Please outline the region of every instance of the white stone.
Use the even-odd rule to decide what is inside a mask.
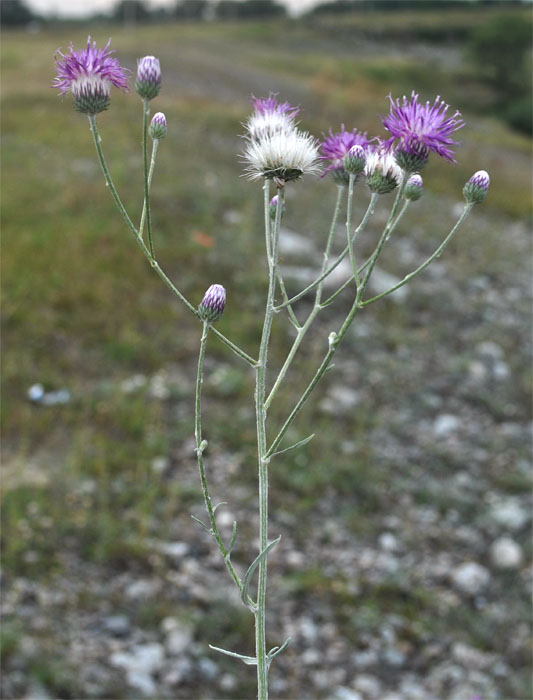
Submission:
[[[152,470],[158,474],[161,474],[167,470],[171,461],[167,457],[163,456],[159,456],[152,459],[151,464]]]
[[[369,281],[369,285],[374,295],[378,295],[387,291],[401,281],[401,279],[375,266]],[[397,302],[405,302],[409,292],[407,285],[404,285],[393,292],[389,295],[391,299]]]
[[[374,676],[366,674],[359,674],[353,683],[353,687],[362,694],[365,700],[381,700],[382,689],[379,680]]]
[[[468,669],[474,669],[481,670],[491,668],[494,662],[494,655],[486,653],[460,642],[457,642],[453,644],[451,652],[454,660]]]
[[[490,552],[492,562],[495,567],[501,569],[507,569],[518,568],[521,564],[523,560],[523,555],[522,550],[519,544],[509,537],[501,537],[492,544]]]
[[[340,686],[332,690],[332,698],[335,700],[364,700],[364,697],[357,691],[344,686]]]
[[[490,517],[500,525],[514,531],[522,529],[526,524],[530,518],[530,514],[521,505],[516,499],[509,498],[505,500],[500,500],[495,503],[491,509],[490,513]]]
[[[452,414],[440,414],[435,420],[433,426],[433,432],[438,437],[446,437],[451,433],[457,431],[461,423],[458,417]]]
[[[121,668],[125,671],[127,681],[129,685],[138,689],[145,695],[153,695],[157,688],[152,675],[162,668],[164,661],[164,650],[161,644],[154,643],[135,646],[130,652],[116,652],[111,655],[110,660],[111,665]]]
[[[349,411],[356,407],[360,400],[361,396],[360,392],[348,386],[340,385],[331,387],[328,394],[320,403],[320,408],[325,412],[330,414],[337,415],[342,412]]]
[[[190,629],[185,626],[180,626],[180,627],[170,630],[166,637],[165,646],[168,654],[178,656],[188,649],[193,641],[193,637]]]
[[[122,381],[121,385],[121,390],[125,393],[132,393],[142,387],[147,383],[147,376],[140,374],[136,374]]]
[[[287,255],[305,255],[308,260],[309,258],[309,253],[313,251],[313,246],[309,237],[295,232],[290,229],[281,226],[279,243],[280,253]]]
[[[480,593],[488,584],[490,580],[490,573],[486,568],[474,562],[465,562],[454,569],[451,575],[452,582],[456,588],[462,592],[473,595]]]
[[[380,548],[386,551],[392,552],[398,550],[399,546],[398,540],[394,534],[387,532],[385,532],[380,535],[378,540]]]

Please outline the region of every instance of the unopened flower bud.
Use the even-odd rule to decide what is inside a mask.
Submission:
[[[165,115],[161,112],[157,112],[152,118],[149,128],[149,133],[152,139],[156,140],[157,139],[159,140],[165,137],[167,133],[167,124]]]
[[[361,145],[357,144],[352,147],[344,159],[344,168],[347,173],[354,175],[361,173],[364,169],[366,162],[366,154],[364,149]]]
[[[269,206],[269,212],[271,220],[275,220],[278,202],[279,195],[275,195],[270,201]],[[281,206],[282,208],[281,213],[282,217],[285,212],[285,203],[282,198],[282,202]]]
[[[147,56],[138,60],[137,76],[135,85],[137,93],[144,99],[150,100],[156,97],[159,93],[161,85],[161,72],[159,60],[153,56]]]
[[[467,203],[480,203],[484,201],[487,196],[490,182],[490,178],[487,172],[483,170],[476,172],[465,185],[463,189],[463,193]]]
[[[394,156],[397,163],[404,171],[411,173],[421,170],[427,163],[430,152],[428,147],[423,143],[413,139],[408,145],[404,144],[398,146],[394,152]]]
[[[198,312],[201,319],[206,322],[213,323],[219,319],[224,312],[226,297],[226,292],[224,287],[218,284],[212,284],[207,290],[198,308]]]
[[[418,200],[422,195],[423,182],[422,177],[418,174],[412,174],[407,181],[405,188],[404,195],[407,200],[414,201]]]

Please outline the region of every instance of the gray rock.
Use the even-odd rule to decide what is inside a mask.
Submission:
[[[193,640],[193,636],[191,630],[184,626],[180,626],[180,627],[170,630],[166,636],[165,645],[168,654],[176,656],[179,656],[189,648]]]
[[[527,510],[523,507],[517,499],[510,498],[497,500],[493,505],[490,511],[490,518],[500,525],[510,530],[514,531],[522,529],[530,519],[530,515]]]
[[[523,560],[523,553],[519,544],[509,537],[499,537],[491,546],[490,553],[492,562],[495,567],[501,569],[509,569],[518,568],[521,564]]]
[[[324,412],[335,415],[352,410],[359,403],[362,393],[346,385],[338,385],[330,388],[326,397],[320,402],[320,407]]]
[[[147,599],[156,595],[160,589],[160,582],[156,580],[144,579],[139,579],[131,582],[125,589],[125,597],[132,599]]]
[[[393,552],[399,550],[399,544],[398,540],[394,534],[388,532],[384,532],[379,536],[378,540],[380,548],[386,551]]]
[[[369,281],[369,286],[375,296],[387,291],[401,281],[401,279],[381,269],[376,266],[373,271]],[[409,293],[408,286],[404,285],[389,295],[389,298],[400,303],[405,301]]]
[[[281,255],[305,255],[308,260],[311,253],[314,251],[314,247],[309,237],[295,232],[285,227],[281,227],[280,232],[279,246]]]
[[[461,424],[460,418],[452,414],[440,414],[435,420],[433,426],[433,432],[436,437],[446,437],[450,434],[458,430]]]
[[[401,650],[394,648],[388,648],[383,652],[381,656],[384,663],[390,666],[397,668],[401,668],[405,664],[406,660],[406,655]]]
[[[339,687],[332,689],[332,696],[331,696],[333,700],[365,700],[362,694],[356,690],[343,686],[339,686]]]
[[[164,649],[162,645],[157,643],[150,643],[142,645],[138,645],[134,647],[128,652],[123,651],[113,653],[110,658],[110,663],[114,666],[125,670],[127,682],[130,686],[138,689],[145,695],[152,695],[156,692],[157,687],[152,676],[163,667],[164,659]]]
[[[451,574],[451,580],[456,589],[464,593],[475,595],[481,592],[488,584],[490,580],[490,573],[486,568],[475,562],[464,562],[455,568]]]
[[[381,700],[382,694],[382,687],[380,681],[374,676],[366,674],[359,674],[352,685],[356,690],[360,692],[365,700]]]
[[[213,680],[217,676],[219,672],[219,668],[217,664],[208,657],[203,657],[199,659],[198,664],[199,670],[202,676],[208,680]]]
[[[130,631],[130,619],[125,615],[113,615],[103,619],[103,626],[104,630],[117,637],[126,637]]]

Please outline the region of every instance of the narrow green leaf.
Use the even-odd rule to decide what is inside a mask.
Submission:
[[[302,446],[308,443],[314,438],[315,434],[311,434],[311,435],[300,441],[288,447],[276,452],[271,455],[271,458]]]
[[[243,587],[241,593],[241,597],[244,604],[248,606],[249,605],[248,596],[248,588],[255,570],[261,562],[278,543],[281,539],[281,534],[277,539],[268,544],[262,552],[257,556],[248,569],[243,580]]]
[[[288,637],[281,647],[274,647],[268,652],[267,657],[267,662],[269,665],[276,656],[283,652],[290,642],[292,638]]]
[[[195,516],[191,514],[191,518],[201,525],[208,533],[211,533],[212,532],[210,528],[207,526],[206,526],[204,522]]]
[[[232,550],[235,543],[237,532],[237,521],[233,521],[233,530],[230,542],[225,555],[226,560],[229,560],[231,555]]]
[[[209,645],[210,648],[219,652],[226,655],[242,660],[245,664],[250,665],[257,665],[257,660],[255,657],[245,656],[235,652],[233,652],[216,647],[212,645]]]

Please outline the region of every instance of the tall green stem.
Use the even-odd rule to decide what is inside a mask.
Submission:
[[[149,194],[151,186],[154,171],[157,152],[159,141],[158,139],[154,139],[153,142],[151,159],[149,171],[148,176],[148,194]],[[139,235],[141,238],[143,237],[144,227],[146,219],[147,207],[147,202],[146,197],[143,203],[143,207],[139,229]]]
[[[242,591],[242,584],[229,558],[231,553],[225,546],[222,541],[221,536],[216,523],[214,510],[209,493],[203,458],[203,452],[207,444],[202,438],[201,426],[201,392],[203,381],[203,369],[208,333],[210,327],[208,323],[204,321],[199,354],[197,370],[196,390],[195,401],[195,431],[196,453],[205,505],[207,510],[211,528],[210,532],[214,537],[230,574],[240,591]]]
[[[317,287],[314,306],[304,324],[297,327],[297,333],[292,346],[269,394],[265,403],[267,410],[274,398],[289,368],[304,337],[322,307],[320,306],[323,283],[322,280]],[[338,186],[337,197],[328,237],[325,248],[321,274],[325,271],[328,263],[330,252],[339,215],[344,191],[344,186]]]
[[[146,212],[146,223],[149,249],[152,257],[154,257],[154,253],[152,237],[151,222],[151,213],[149,195],[148,168],[147,142],[148,120],[150,112],[150,100],[145,98],[143,101],[143,122],[142,145],[143,156],[144,184],[144,208]],[[142,235],[142,229],[140,229],[140,235]]]
[[[277,277],[280,226],[282,207],[281,191],[278,197],[274,227],[270,237],[268,228],[266,232],[267,256],[270,248],[269,267],[269,284],[264,321],[256,373],[256,387],[255,391],[259,481],[259,551],[263,553],[268,543],[268,461],[266,457],[267,446],[265,392],[269,342],[274,312],[274,300]],[[265,555],[259,564],[257,602],[257,606],[255,611],[258,696],[259,700],[266,700],[268,696],[268,668],[266,648],[266,630],[265,626],[267,569],[267,558]],[[265,209],[268,203],[265,196]]]

